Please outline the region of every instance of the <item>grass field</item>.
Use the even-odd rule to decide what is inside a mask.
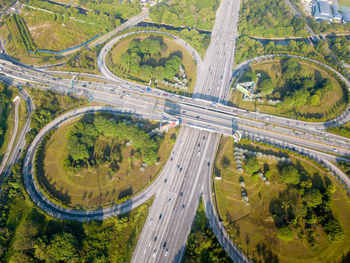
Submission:
[[[341,6],[347,7],[350,8],[350,0],[338,0],[338,4]]]
[[[38,49],[44,49],[58,51],[81,44],[93,37],[101,32],[101,28],[97,26],[86,24],[69,19],[64,21],[59,21],[59,19],[55,19],[55,15],[38,10],[28,9],[21,15],[24,18],[32,38]]]
[[[281,192],[286,189],[286,185],[280,181],[276,166],[277,162],[269,159],[261,159],[260,164],[263,169],[263,163],[267,163],[274,175],[270,178],[270,185],[266,185],[262,180],[254,181],[251,176],[244,173],[238,174],[236,167],[233,152],[234,140],[230,137],[221,139],[219,150],[215,162],[215,172],[221,174],[222,180],[220,181],[215,180],[215,189],[219,212],[224,221],[226,227],[235,243],[258,262],[341,262],[343,256],[349,253],[350,235],[349,237],[350,225],[350,199],[338,183],[334,178],[329,178],[336,187],[336,191],[333,195],[333,202],[332,209],[335,216],[342,224],[346,234],[343,240],[338,243],[331,243],[328,239],[322,228],[318,226],[316,230],[317,242],[320,245],[316,251],[311,248],[306,240],[295,236],[293,240],[289,242],[281,241],[277,236],[277,228],[270,213],[270,203],[273,199],[278,198]],[[293,163],[299,162],[311,176],[313,174],[313,180],[323,183],[326,178],[316,175],[325,173],[311,162],[304,160],[297,156],[289,155]],[[246,205],[241,199],[240,176],[242,176],[244,180],[249,199],[249,205]],[[223,168],[222,161],[224,157],[229,164],[227,168]]]
[[[180,45],[173,40],[168,38],[163,38],[164,42],[168,47],[166,51],[161,53],[161,58],[166,58],[173,53],[177,53],[181,54],[182,58],[182,63],[184,67],[189,83],[188,90],[182,92],[188,93],[192,93],[196,82],[196,75],[197,71],[196,69],[196,65],[192,57],[188,51]],[[116,45],[110,52],[110,56],[107,57],[107,64],[111,65],[111,58],[114,65],[120,65],[120,57],[123,53],[127,51],[128,45],[132,40],[136,38],[144,39],[151,35],[139,35],[134,37],[123,40]],[[146,79],[141,75],[133,74],[129,76],[141,82],[148,83],[150,79]],[[159,88],[171,91],[171,92],[182,91],[174,88],[169,87],[159,84]]]
[[[22,51],[24,50],[17,49],[14,43],[6,25],[5,23],[0,29],[0,37],[1,35],[3,42],[5,39],[6,43],[6,51],[9,55],[23,63],[30,65],[50,64],[51,63],[59,63],[63,62],[67,60],[67,57],[63,57],[55,58],[46,56],[46,57],[30,54],[27,52]]]
[[[159,173],[170,154],[172,147],[174,141],[170,138],[172,134],[176,134],[176,130],[170,130],[165,136],[164,142],[161,145],[158,152],[159,160],[159,165],[154,164],[147,167],[145,171],[140,171],[142,161],[134,159],[131,153],[131,147],[127,147],[122,152],[122,161],[119,166],[119,170],[113,175],[113,179],[109,180],[106,175],[108,167],[101,165],[94,168],[83,168],[78,174],[69,173],[63,166],[63,161],[68,157],[67,142],[67,135],[74,125],[79,119],[76,119],[70,123],[65,125],[57,130],[46,144],[46,148],[44,162],[45,176],[41,177],[41,182],[50,193],[65,204],[72,207],[82,206],[88,208],[95,207],[101,205],[111,204],[125,197],[134,195],[148,185],[155,176]],[[95,142],[95,147],[103,147],[103,145],[111,143],[108,137]]]
[[[264,102],[252,101],[244,101],[242,92],[237,91],[233,91],[231,102],[241,108],[248,110],[252,110],[276,115],[292,117],[298,116],[301,117],[319,119],[321,115],[325,118],[330,119],[335,117],[342,113],[345,109],[346,105],[343,101],[344,92],[337,81],[325,71],[315,66],[302,62],[304,63],[300,63],[303,72],[308,72],[317,80],[321,78],[328,78],[331,80],[333,89],[324,95],[318,104],[314,106],[308,105],[302,106],[297,109],[287,109],[283,107],[279,108],[273,105]],[[252,70],[257,73],[261,73],[262,77],[267,74],[268,74],[274,84],[278,92],[273,93],[272,99],[280,99],[280,96],[284,94],[288,91],[288,87],[280,78],[282,75],[280,61],[270,61],[268,62],[259,63],[252,66]],[[263,96],[264,101],[266,101],[266,96]],[[243,75],[242,82],[245,81]]]

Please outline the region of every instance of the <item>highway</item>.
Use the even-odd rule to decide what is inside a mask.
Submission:
[[[197,52],[181,39],[173,37],[192,54],[197,62],[197,81],[192,98],[186,98],[152,88],[150,92],[145,92],[146,86],[119,79],[111,75],[105,64],[105,57],[110,48],[125,35],[113,39],[102,48],[98,58],[99,69],[104,76],[93,75],[104,82],[77,81],[75,87],[71,90],[71,80],[63,77],[75,75],[75,73],[49,71],[9,62],[4,53],[0,57],[2,80],[17,83],[39,84],[43,88],[77,96],[84,96],[116,107],[96,106],[83,108],[61,115],[42,129],[29,146],[24,162],[24,182],[31,199],[42,209],[56,218],[81,221],[92,220],[101,220],[111,216],[127,212],[141,204],[154,195],[155,197],[133,255],[132,262],[180,262],[183,254],[188,234],[201,197],[204,203],[207,216],[215,234],[225,250],[235,262],[249,262],[242,252],[234,246],[215,211],[211,194],[213,161],[215,157],[219,134],[232,135],[238,128],[245,137],[258,141],[263,141],[282,148],[288,148],[323,162],[333,171],[350,187],[350,179],[329,161],[345,160],[350,154],[350,141],[342,137],[325,133],[325,127],[341,125],[349,118],[348,111],[334,120],[320,123],[309,123],[276,116],[247,111],[227,106],[234,59],[235,41],[237,37],[237,26],[240,1],[222,0],[217,13],[211,41],[203,62]],[[71,119],[86,113],[104,111],[133,115],[138,118],[160,120],[163,111],[179,119],[183,126],[179,134],[169,159],[161,173],[149,187],[126,202],[111,207],[90,211],[82,211],[63,208],[47,199],[42,193],[33,176],[33,160],[37,147],[48,131],[63,124]],[[250,60],[240,65],[234,72],[241,70],[248,64],[269,57],[266,56]]]
[[[132,262],[180,262],[185,248],[186,242],[205,184],[207,176],[211,177],[211,165],[218,140],[218,134],[207,131],[199,131],[193,128],[184,127],[181,132],[177,141],[185,143],[182,150],[175,149],[173,160],[173,169],[169,172],[169,176],[177,176],[177,180],[171,183],[171,187],[164,185],[159,189],[151,208],[146,222],[133,255]],[[193,97],[211,100],[218,97],[224,102],[230,86],[224,84],[229,81],[234,58],[234,52],[225,54],[225,46],[233,45],[234,51],[234,42],[237,32],[238,13],[240,1],[234,1],[222,0],[217,11],[211,42],[204,61],[197,69],[198,76]],[[232,242],[228,239],[218,239],[223,245],[222,241],[230,243],[230,247],[224,246],[229,255],[237,262],[249,262],[239,250],[229,248],[235,248]],[[208,213],[210,225],[214,226],[218,218]],[[213,228],[215,235],[219,236],[219,232],[225,232],[224,228]],[[180,115],[188,111],[175,107],[175,111]],[[206,197],[202,197],[206,207],[211,205]],[[199,120],[202,116],[195,115],[191,122]],[[220,80],[222,85],[217,86]],[[175,197],[177,202],[172,203]],[[175,114],[171,110],[169,114]],[[184,123],[184,119],[180,120]]]

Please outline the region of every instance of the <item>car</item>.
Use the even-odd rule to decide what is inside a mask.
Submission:
[[[152,217],[149,221],[149,225],[152,225],[153,220]]]
[[[184,203],[182,206],[182,209],[184,209],[185,205]]]
[[[210,166],[210,162],[208,162],[208,168]]]
[[[171,156],[170,161],[173,161],[173,157],[172,158]]]
[[[155,236],[154,239],[155,242],[157,240],[157,236]]]
[[[167,178],[165,178],[164,183],[168,182],[167,181]]]
[[[163,246],[163,250],[166,246],[166,241],[164,241]]]
[[[180,166],[179,163],[177,167],[179,170]]]
[[[157,250],[154,250],[153,253],[153,258],[156,256]]]
[[[183,194],[183,192],[180,192],[180,196],[184,195]]]
[[[197,119],[201,118],[199,117],[201,116],[196,116]]]
[[[180,172],[182,172],[182,166],[180,169]]]
[[[168,249],[166,249],[164,255],[166,258],[168,254]]]
[[[162,214],[160,214],[159,217],[160,220],[162,218]]]
[[[198,157],[200,154],[200,149],[198,152]]]
[[[171,198],[169,198],[168,201],[169,204],[171,202]]]
[[[198,147],[200,147],[200,143],[198,143]]]

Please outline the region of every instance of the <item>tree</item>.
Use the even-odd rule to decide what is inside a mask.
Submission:
[[[164,75],[166,79],[171,80],[173,79],[176,74],[179,70],[179,68],[182,62],[181,58],[177,56],[172,56],[165,62],[164,69]]]
[[[303,198],[305,198],[304,199],[309,207],[316,207],[322,203],[322,195],[319,190],[315,189],[313,189],[308,191],[307,191]]]
[[[327,221],[324,226],[324,229],[328,236],[328,239],[333,242],[337,242],[341,241],[344,237],[345,233],[343,228],[340,224],[336,219],[331,219]]]
[[[245,162],[244,170],[249,174],[252,175],[260,169],[260,165],[258,159],[254,156],[250,156]]]
[[[310,99],[310,104],[313,106],[318,105],[320,101],[320,99],[319,95],[315,94],[311,96]]]
[[[291,164],[289,165],[285,165],[281,168],[281,172],[280,176],[282,181],[285,183],[290,184],[295,184],[293,185],[299,184],[300,180],[300,176],[299,172],[295,167],[295,166]]]
[[[289,241],[293,240],[294,236],[294,233],[292,229],[288,226],[284,226],[280,228],[278,228],[277,235],[281,240],[285,241]]]
[[[85,145],[78,142],[74,142],[74,143],[69,145],[69,153],[74,162],[78,162],[83,161],[89,158],[89,154],[88,150]]]
[[[15,250],[20,251],[24,251],[29,250],[33,248],[35,244],[35,238],[39,231],[39,226],[36,224],[30,221],[26,221],[19,225],[19,226],[16,232],[16,239],[13,245],[14,245]]]
[[[72,234],[65,232],[57,234],[56,234],[51,237],[49,245],[47,245],[45,249],[44,249],[46,253],[41,255],[45,257],[46,258],[41,258],[39,259],[43,259],[47,262],[58,262],[62,261],[67,262],[72,262],[77,256],[77,248],[78,243],[76,239]]]
[[[264,80],[263,80],[259,86],[261,91],[264,95],[268,95],[272,93],[274,89],[274,87],[273,83],[271,79],[266,79]]]

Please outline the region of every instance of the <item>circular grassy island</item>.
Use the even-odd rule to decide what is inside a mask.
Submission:
[[[243,93],[235,89],[230,102],[243,109],[296,118],[303,120],[316,121],[321,121],[334,118],[341,114],[346,108],[348,101],[348,93],[331,74],[321,68],[293,58],[286,58],[288,59],[266,61],[254,64],[241,76],[239,83],[244,83],[253,81],[257,83],[254,89],[252,98],[244,97]]]
[[[135,36],[129,37],[122,40],[115,45],[108,54],[106,62],[108,67],[116,76],[133,81],[152,86],[166,90],[185,94],[189,94],[193,92],[194,87],[196,80],[196,65],[190,53],[173,39],[159,35],[149,35],[141,34]]]
[[[123,116],[105,114],[93,115],[89,114],[73,120],[63,125],[52,134],[38,153],[36,175],[38,182],[53,199],[71,208],[90,209],[115,204],[129,198],[144,189],[161,170],[169,156],[177,134],[177,129],[172,129],[160,136],[150,132],[160,124],[131,119]]]
[[[350,198],[336,179],[328,174],[316,163],[293,153],[282,152],[274,147],[253,143],[243,138],[240,143],[234,143],[232,137],[225,138],[221,140],[215,163],[214,171],[216,178],[215,183],[215,195],[217,203],[217,208],[231,239],[239,247],[256,262],[342,262],[342,258],[348,256],[350,239]]]

